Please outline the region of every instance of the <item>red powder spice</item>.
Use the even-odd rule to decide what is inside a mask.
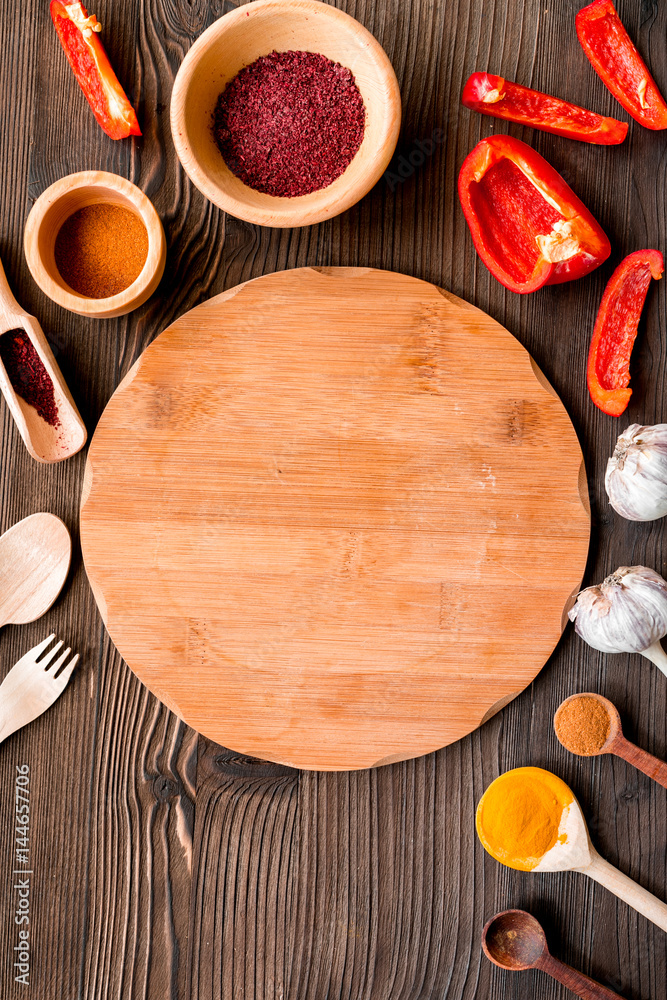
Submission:
[[[363,100],[351,71],[320,54],[303,51],[274,52],[242,69],[219,96],[213,118],[214,138],[230,170],[251,188],[273,196],[296,197],[327,187],[347,168],[360,146],[364,135],[366,114]]]
[[[19,328],[10,331],[0,336],[0,358],[14,390],[25,402],[34,407],[45,422],[54,427],[59,426],[60,420],[54,394],[53,383],[32,343],[24,330]]]

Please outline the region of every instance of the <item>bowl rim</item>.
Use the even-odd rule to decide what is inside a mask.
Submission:
[[[389,57],[373,34],[352,16],[322,0],[253,0],[217,18],[195,41],[185,56],[176,74],[170,103],[170,121],[172,137],[179,162],[197,189],[216,206],[243,221],[276,228],[294,228],[316,224],[341,214],[362,199],[380,179],[391,161],[398,139],[401,122],[401,97],[397,78]],[[320,204],[323,189],[293,198],[274,197],[266,206],[250,205],[211,182],[207,174],[200,166],[186,137],[185,98],[196,72],[200,56],[217,39],[233,30],[245,17],[266,11],[285,13],[297,11],[310,13],[327,21],[335,21],[363,39],[373,60],[381,72],[389,97],[384,103],[383,128],[380,144],[364,180],[345,191],[335,190],[326,204]],[[310,209],[307,202],[316,195],[320,201],[319,209]]]
[[[29,269],[36,283],[46,295],[59,305],[80,315],[101,318],[125,314],[142,304],[156,288],[162,276],[166,260],[166,239],[160,218],[152,202],[133,182],[109,171],[91,170],[72,173],[60,178],[43,191],[29,213],[24,232],[24,251]],[[101,298],[92,298],[68,291],[52,278],[43,261],[39,248],[39,236],[48,213],[63,198],[83,188],[96,188],[117,193],[126,198],[136,209],[147,231],[148,249],[146,260],[137,278],[126,288],[112,296]]]

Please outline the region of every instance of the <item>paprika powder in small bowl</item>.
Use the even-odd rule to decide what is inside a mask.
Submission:
[[[178,157],[194,184],[218,207],[247,222],[285,228],[312,225],[338,215],[359,201],[381,177],[391,160],[397,141],[401,116],[400,93],[391,62],[375,38],[351,16],[319,0],[255,0],[224,15],[211,25],[189,50],[177,74],[171,101],[172,134]]]
[[[73,312],[93,318],[121,316],[137,308],[155,291],[164,271],[166,259],[166,242],[161,222],[151,202],[134,184],[114,174],[100,171],[87,171],[66,176],[49,187],[35,203],[27,220],[24,241],[27,264],[37,284],[56,303]]]

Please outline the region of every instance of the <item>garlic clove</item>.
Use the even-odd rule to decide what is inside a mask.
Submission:
[[[667,515],[667,424],[647,425],[631,424],[619,437],[612,457],[608,460],[605,477],[605,488],[611,505],[622,517],[637,521],[650,521]]]
[[[667,582],[655,571],[643,566],[622,567],[605,579],[602,584],[588,588],[581,592],[568,615],[575,624],[575,631],[593,648],[609,653],[630,652],[644,652],[652,649],[667,632]]]

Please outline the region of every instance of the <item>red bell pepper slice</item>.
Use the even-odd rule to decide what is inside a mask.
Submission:
[[[576,16],[576,27],[578,38],[593,68],[609,90],[634,119],[647,128],[657,130],[667,128],[667,106],[648,69],[627,33],[611,0],[595,0],[591,4],[579,10]]]
[[[477,252],[493,275],[507,288],[517,293],[530,293],[548,284],[556,284],[581,277],[606,260],[611,251],[609,240],[592,215],[553,167],[539,154],[523,142],[507,135],[495,135],[478,143],[463,163],[458,180],[459,197]]]
[[[663,255],[657,250],[645,249],[636,251],[625,258],[615,270],[604,292],[597,316],[589,352],[587,368],[587,382],[590,395],[596,406],[609,415],[620,416],[627,407],[632,391],[628,386],[630,379],[629,364],[640,317],[651,279],[660,279],[664,269]]]
[[[476,72],[471,75],[465,84],[462,96],[462,104],[472,110],[497,118],[514,122],[547,132],[594,144],[609,145],[622,143],[627,134],[628,124],[615,119],[603,116],[547,94],[528,88],[499,76],[483,72]]]
[[[115,74],[98,35],[100,27],[95,15],[89,16],[82,3],[63,0],[51,0],[50,9],[52,19],[67,58],[100,126],[112,139],[120,139],[141,133],[135,112]]]

